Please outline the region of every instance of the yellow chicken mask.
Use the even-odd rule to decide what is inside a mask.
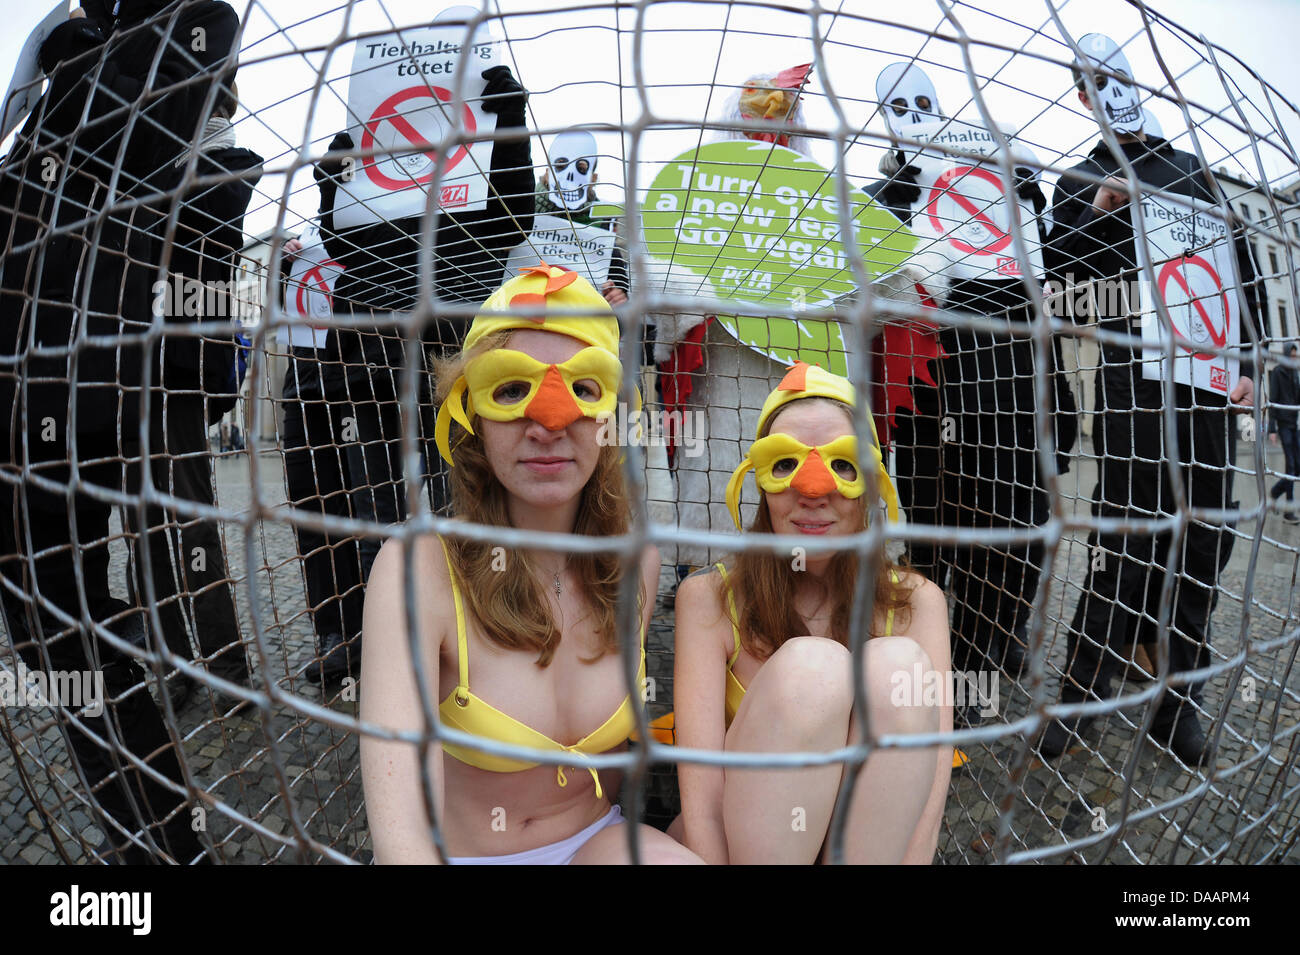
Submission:
[[[856,499],[866,491],[866,483],[858,462],[858,441],[855,435],[844,435],[824,445],[814,447],[806,445],[789,435],[777,432],[758,439],[752,445],[749,454],[734,471],[727,488],[727,504],[737,528],[742,528],[739,506],[744,477],[749,470],[754,470],[757,485],[766,493],[781,493],[792,487],[806,497],[818,497],[835,491],[848,499]],[[805,398],[824,397],[852,406],[856,404],[854,389],[848,380],[817,367],[797,362],[765,402],[760,414],[758,429],[759,435],[776,411],[791,401]],[[871,452],[875,469],[879,495],[885,500],[891,520],[898,520],[897,495],[884,464],[873,422]]]
[[[453,419],[472,435],[471,415],[476,414],[489,420],[505,422],[527,417],[540,423],[549,430],[560,430],[582,417],[594,418],[615,412],[622,378],[618,322],[606,300],[590,283],[573,271],[544,264],[524,269],[489,297],[471,325],[464,347],[466,354],[484,337],[503,330],[526,329],[554,332],[572,337],[589,345],[564,362],[547,365],[515,349],[497,348],[476,356],[466,364],[464,374],[455,382],[438,414],[434,436],[440,453],[451,465],[450,424]],[[549,313],[531,317],[509,314],[513,308],[545,306]],[[606,313],[597,315],[568,315],[568,311],[596,311]],[[599,386],[597,394],[585,383],[593,381]]]

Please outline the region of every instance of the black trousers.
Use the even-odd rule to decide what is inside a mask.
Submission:
[[[945,329],[944,342],[947,357],[936,363],[937,388],[913,382],[914,411],[898,413],[894,442],[899,501],[912,523],[953,528],[1031,528],[1048,519],[1048,500],[1040,478],[1031,388],[1025,388],[1025,373],[1032,374],[1032,350],[988,334]],[[989,657],[1024,625],[1038,589],[1043,549],[1039,543],[990,546],[957,546],[912,542],[908,554],[909,562],[954,598],[951,626],[954,670],[976,670],[999,665]]]
[[[404,522],[407,515],[407,476],[420,481],[435,514],[450,514],[449,482],[446,468],[432,441],[434,416],[431,376],[423,366],[415,371],[420,376],[416,409],[404,409],[402,403],[403,380],[408,372],[403,338],[391,330],[363,330],[338,333],[354,429],[346,446],[348,467],[353,483],[353,506],[356,517],[381,525]],[[416,416],[415,432],[420,456],[420,474],[405,476],[402,461],[402,437],[404,422],[410,413]],[[383,541],[377,534],[360,539],[362,582],[366,581]]]
[[[1061,698],[1069,702],[1105,697],[1122,661],[1112,648],[1132,639],[1154,650],[1159,638],[1159,603],[1163,585],[1172,577],[1172,602],[1169,641],[1171,674],[1203,667],[1209,663],[1210,619],[1217,600],[1217,578],[1230,556],[1234,537],[1223,527],[1192,522],[1177,549],[1171,532],[1156,534],[1092,534],[1089,539],[1089,569],[1068,638],[1068,667]],[[1175,460],[1192,508],[1231,508],[1231,473],[1226,469],[1228,450],[1233,447],[1230,415],[1222,408],[1191,408],[1191,388],[1177,386],[1179,409],[1175,412],[1177,447],[1166,448],[1163,434],[1162,383],[1138,379],[1140,372],[1130,367],[1103,367],[1097,376],[1098,423],[1105,451],[1094,496],[1096,514],[1132,519],[1172,514],[1175,507],[1166,461]],[[1199,699],[1204,680],[1181,687],[1171,687],[1162,700],[1155,725],[1165,727],[1192,715],[1184,699]]]
[[[217,521],[183,516],[172,510],[150,505],[146,510],[143,529],[139,507],[124,508],[126,524],[136,536],[134,542],[137,599],[144,605],[146,575],[151,579],[163,636],[171,651],[187,659],[194,659],[189,635],[191,631],[211,673],[238,683],[246,682],[250,671],[225,561],[223,544]],[[201,395],[162,394],[154,400],[149,470],[154,487],[178,498],[211,506],[215,504],[211,458],[208,445],[205,400]],[[128,472],[128,491],[139,493],[138,468]]]
[[[282,437],[288,498],[295,509],[323,516],[352,517],[352,480],[347,461],[345,431],[356,426],[347,420],[352,414],[346,390],[338,386],[339,379],[326,374],[329,357],[325,349],[294,348],[283,382],[284,421]],[[302,560],[306,589],[318,646],[332,633],[351,639],[361,632],[364,595],[357,538],[295,526],[298,552]],[[332,380],[336,387],[327,388],[325,381]]]
[[[96,636],[86,624],[96,623],[131,642],[147,642],[142,608],[110,597],[109,522],[113,506],[80,489],[71,497],[5,481],[0,482],[0,569],[4,617],[15,650],[29,669],[47,671],[96,671],[102,675],[106,700],[101,716],[80,715],[61,724],[71,751],[101,810],[132,834],[148,834],[177,861],[188,862],[201,851],[184,794],[173,792],[129,763],[132,758],[146,764],[177,786],[184,786],[179,761],[162,716],[147,689],[143,665]],[[115,490],[125,487],[127,469],[140,467],[137,450],[127,445],[122,453],[112,438],[83,436],[72,448],[29,441],[33,454],[46,453],[47,460],[34,464],[36,473],[67,486],[71,475],[69,456],[78,456],[80,483]],[[7,434],[3,436],[5,478],[20,476]],[[133,846],[120,851],[125,862],[148,862],[150,853]],[[109,824],[103,828],[114,845],[128,846],[126,838]],[[73,619],[71,624],[57,619],[55,609]]]

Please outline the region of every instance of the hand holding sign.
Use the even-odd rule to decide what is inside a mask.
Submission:
[[[1130,198],[1128,182],[1123,178],[1111,176],[1100,185],[1095,196],[1092,204],[1095,211],[1102,214],[1111,213],[1124,206],[1129,202]]]

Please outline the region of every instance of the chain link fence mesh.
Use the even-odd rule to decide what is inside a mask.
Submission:
[[[3,618],[0,790],[0,858],[102,862],[124,845],[135,858],[169,859],[183,842],[222,862],[369,862],[372,854],[358,755],[359,737],[394,732],[359,720],[357,681],[310,677],[356,655],[365,582],[382,539],[461,534],[512,548],[555,538],[450,522],[445,471],[432,447],[433,360],[454,349],[515,245],[537,260],[569,250],[579,268],[610,265],[627,369],[637,369],[651,433],[625,456],[638,515],[625,539],[560,538],[565,549],[660,550],[663,566],[648,641],[648,704],[631,749],[575,763],[622,768],[624,813],[664,829],[680,810],[675,762],[804,766],[827,754],[765,757],[684,752],[656,742],[648,724],[671,710],[677,572],[765,542],[735,535],[723,497],[768,393],[796,357],[840,367],[871,400],[904,511],[841,545],[906,559],[945,588],[954,629],[954,666],[977,692],[950,734],[867,742],[833,755],[857,770],[877,745],[957,747],[936,858],[944,862],[1294,862],[1300,831],[1298,528],[1276,487],[1289,465],[1268,437],[1297,332],[1297,109],[1249,61],[1140,2],[1112,4],[1105,22],[1081,2],[940,2],[901,12],[857,3],[488,3],[458,22],[466,39],[480,28],[529,95],[522,127],[469,128],[465,88],[445,90],[411,52],[411,95],[449,104],[441,120],[417,131],[395,106],[361,117],[348,104],[356,47],[429,24],[427,11],[393,0],[240,6],[188,1],[126,4],[112,40],[68,39],[65,64],[10,91],[33,101],[0,162],[0,359]],[[1198,165],[1142,191],[1179,211],[1199,189],[1238,252],[1220,286],[1243,289],[1238,350],[1210,319],[1164,348],[1187,364],[1237,354],[1254,369],[1254,404],[1240,414],[1166,381],[1162,401],[1144,404],[1104,377],[1120,352],[1150,363],[1139,326],[1094,320],[1106,275],[1052,264],[1065,214],[1059,177],[1093,152],[1098,128],[1070,76],[1090,32],[1106,31],[1126,57],[1147,124]],[[949,129],[983,129],[994,159],[957,135],[929,140],[930,155],[983,176],[919,198],[915,246],[891,259],[889,235],[852,220],[870,194],[872,216],[898,211],[897,174],[922,143],[892,130],[873,77],[894,61],[926,71]],[[368,231],[329,221],[355,176],[418,182],[431,197],[475,178],[489,182],[484,209],[460,235],[446,211],[402,230],[379,200],[361,201]],[[567,214],[551,190],[576,162],[555,152],[556,137],[579,127],[592,134],[593,226]],[[1191,768],[1147,733],[1170,695],[1196,716],[1217,748],[1204,766]],[[458,737],[432,711],[410,746],[445,739],[553,765],[576,758]],[[1055,715],[1095,717],[1060,759],[1044,760],[1032,745]],[[762,134],[776,139],[717,172],[690,165],[689,152]],[[736,109],[753,88],[800,91],[780,127]],[[631,690],[638,645],[629,591],[620,643]],[[1063,701],[1061,682],[1114,672],[1115,685]],[[793,184],[764,224],[753,182]],[[1079,80],[1097,102],[1125,78],[1101,66]],[[966,229],[937,256],[924,220],[955,236],[950,215]],[[1149,261],[1132,266],[1123,280],[1166,288]],[[88,673],[86,687],[53,686],[45,671]],[[855,602],[869,606],[873,562],[864,560]],[[542,213],[560,218],[559,238],[528,223]],[[320,226],[334,236],[325,253],[308,258]],[[1189,316],[1203,301],[1183,268]],[[1014,190],[1021,214],[989,209]],[[778,73],[811,63],[803,86]],[[213,123],[231,93],[233,126]],[[844,819],[837,815],[827,840],[842,847]],[[1202,251],[1192,226],[1182,262]],[[839,237],[872,234],[876,249]],[[1101,154],[1124,153],[1109,132]]]

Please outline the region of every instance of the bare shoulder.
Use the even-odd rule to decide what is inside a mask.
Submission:
[[[391,538],[382,545],[373,566],[367,588],[367,611],[385,617],[393,626],[383,628],[387,634],[405,633],[406,583],[409,565],[416,604],[422,624],[427,627],[431,621],[442,619],[445,612],[450,612],[453,600],[449,568],[438,538],[433,535],[422,535],[413,539],[408,546],[401,538]]]
[[[724,658],[731,653],[734,640],[731,619],[724,606],[723,578],[716,567],[710,566],[691,574],[679,583],[675,604],[675,640],[678,651],[684,646],[697,645],[703,649],[714,643],[721,649]]]
[[[935,666],[946,670],[950,652],[950,627],[947,597],[939,587],[927,578],[913,571],[904,571],[902,575],[904,585],[910,588],[909,609],[904,627],[898,635],[909,637],[917,642],[926,652]]]
[[[685,613],[689,619],[698,620],[698,614],[710,612],[721,607],[722,591],[722,576],[713,565],[692,573],[679,583],[676,596],[675,607],[679,622]]]
[[[902,573],[902,583],[911,590],[909,602],[912,613],[928,620],[941,615],[946,624],[948,607],[946,595],[935,583],[917,572],[908,570]]]

